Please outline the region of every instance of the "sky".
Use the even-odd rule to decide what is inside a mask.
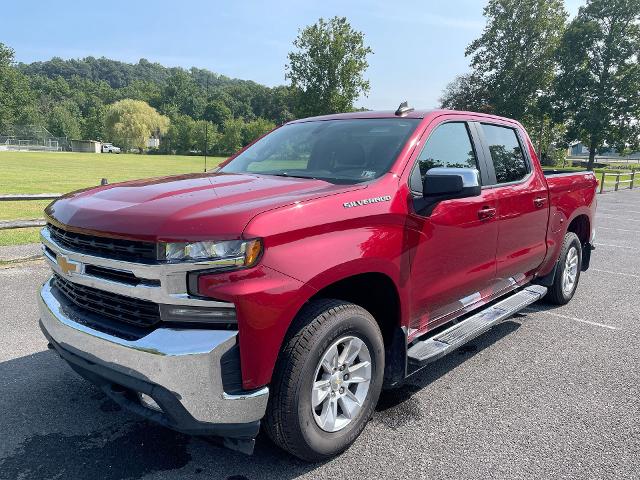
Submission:
[[[436,107],[443,88],[457,75],[468,71],[469,60],[464,54],[465,47],[482,33],[485,23],[482,13],[486,0],[320,0],[219,1],[215,0],[155,0],[151,2],[112,0],[94,8],[88,1],[15,0],[3,2],[0,41],[15,49],[17,61],[26,63],[50,59],[54,56],[65,58],[106,57],[132,63],[144,58],[169,66],[205,68],[230,77],[252,80],[270,86],[285,84],[284,69],[292,43],[301,28],[317,21],[319,17],[345,16],[354,28],[364,33],[366,42],[373,50],[365,76],[372,85],[368,96],[359,99],[356,105],[373,109],[392,109],[405,100],[418,109]],[[583,0],[564,0],[570,15],[575,15]]]

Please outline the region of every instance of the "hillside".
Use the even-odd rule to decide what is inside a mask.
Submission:
[[[48,61],[14,64],[14,51],[0,42],[0,135],[13,135],[19,125],[37,125],[45,127],[56,137],[79,138],[107,140],[103,121],[108,106],[122,99],[142,100],[170,119],[171,127],[161,147],[167,149],[167,153],[186,153],[203,150],[203,122],[209,122],[209,151],[223,155],[232,153],[262,133],[293,118],[293,96],[287,86],[271,88],[250,80],[233,79],[205,69],[170,67],[140,59],[136,64],[105,58],[62,59],[57,56]]]

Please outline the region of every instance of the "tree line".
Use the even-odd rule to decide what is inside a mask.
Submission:
[[[144,131],[162,136],[162,150],[173,152],[205,152],[229,155],[275,126],[295,118],[355,110],[354,103],[369,91],[370,83],[364,76],[372,49],[366,45],[364,34],[353,29],[345,17],[333,17],[301,29],[288,56],[285,77],[291,84],[270,88],[251,81],[233,79],[202,69],[169,68],[141,59],[136,65],[93,56],[79,60],[53,60],[16,65],[11,48],[0,44],[0,135],[12,124],[41,124],[60,137],[119,140],[126,147],[144,147],[144,137],[130,133]],[[520,120],[528,129],[543,163],[554,164],[570,142],[578,140],[589,147],[589,168],[593,167],[596,152],[610,146],[623,153],[638,148],[640,139],[640,0],[587,0],[570,22],[563,0],[489,0],[483,12],[488,22],[481,35],[468,46],[464,54],[470,58],[471,71],[454,79],[442,92],[441,107],[492,113]]]
[[[490,0],[484,10],[487,24],[481,36],[469,45],[465,53],[470,59],[471,71],[454,79],[444,90],[441,101],[443,107],[492,113],[517,119],[526,126],[544,163],[552,164],[571,141],[580,140],[589,150],[589,169],[593,168],[596,153],[605,147],[614,148],[623,153],[638,149],[640,140],[640,0],[588,0],[571,21],[567,21],[568,16],[562,0]]]
[[[128,120],[138,127],[149,122],[154,128],[145,135],[162,132],[161,150],[180,153],[201,152],[205,147],[205,128],[208,136],[208,153],[230,154],[263,133],[295,117],[295,108],[289,88],[285,86],[270,88],[252,81],[233,79],[202,69],[169,68],[142,59],[136,64],[91,57],[67,60],[59,58],[28,64],[14,62],[14,50],[0,43],[0,135],[11,135],[11,126],[32,124],[45,126],[52,135],[72,139],[88,139],[123,142],[127,138],[117,134],[118,114],[136,112],[138,117]],[[125,142],[124,147],[139,147],[138,136]],[[153,109],[161,118],[144,118],[149,112],[144,105]]]
[[[231,154],[273,128],[295,118],[354,110],[353,104],[360,95],[368,93],[369,83],[362,77],[367,65],[366,57],[372,50],[364,44],[364,35],[352,29],[345,18],[335,17],[329,20],[320,19],[316,24],[300,30],[294,44],[295,50],[289,54],[285,77],[291,84],[270,88],[252,81],[234,79],[203,69],[168,68],[142,58],[136,65],[104,58],[64,59],[59,58],[27,64],[14,62],[14,50],[0,42],[0,135],[11,135],[11,126],[34,124],[44,126],[55,136],[73,139],[90,139],[111,141],[127,149],[134,148],[144,149],[149,135],[162,136],[160,152]]]

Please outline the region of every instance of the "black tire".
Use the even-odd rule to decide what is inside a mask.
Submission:
[[[371,417],[379,397],[383,381],[384,365],[384,344],[378,324],[370,313],[357,305],[342,301],[329,299],[309,302],[297,316],[285,340],[274,371],[270,388],[270,397],[264,424],[265,430],[274,443],[295,456],[306,461],[313,462],[325,460],[346,450],[358,437]],[[368,392],[357,415],[341,431],[327,432],[319,427],[313,416],[311,394],[316,368],[330,345],[346,335],[356,336],[366,344],[371,357],[371,379]]]
[[[548,290],[545,300],[550,303],[558,305],[563,305],[568,303],[572,298],[576,290],[579,281],[582,264],[582,245],[577,235],[572,232],[568,232],[565,236],[558,260],[553,283]],[[566,261],[568,252],[572,249],[572,247],[576,249],[578,257],[576,277],[572,289],[568,292],[563,289],[563,280],[566,268]]]

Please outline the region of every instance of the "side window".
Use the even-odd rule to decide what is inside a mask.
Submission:
[[[466,123],[462,122],[449,122],[438,126],[430,135],[417,160],[417,168],[414,167],[411,177],[411,189],[418,192],[422,191],[422,184],[426,173],[429,169],[437,167],[460,168],[478,168],[477,158],[471,142]]]
[[[481,124],[491,155],[496,175],[497,184],[517,181],[522,179],[529,173],[529,169],[516,133],[514,129],[507,127],[485,124]]]

